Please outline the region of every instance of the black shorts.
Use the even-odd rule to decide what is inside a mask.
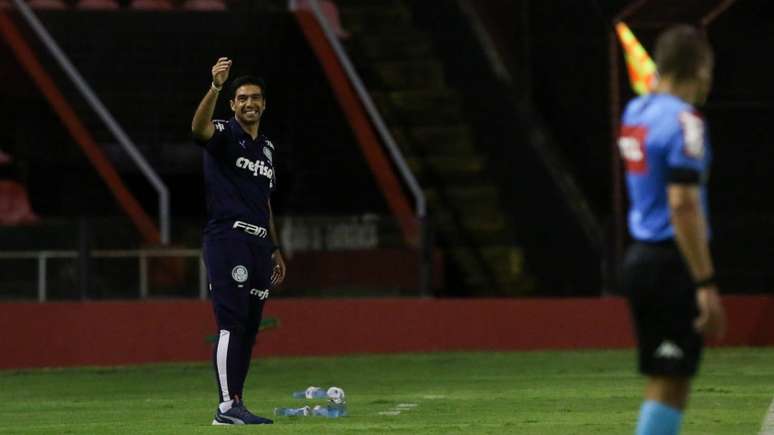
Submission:
[[[640,372],[647,375],[658,376],[691,377],[697,372],[703,348],[703,337],[695,331],[693,323],[698,314],[695,287],[682,257],[674,242],[663,242],[654,244],[638,242],[629,248],[624,259],[623,287],[629,302],[638,344]]]
[[[218,329],[253,334],[257,333],[261,320],[264,303],[269,297],[272,266],[271,254],[272,248],[237,238],[206,240],[204,244],[204,258],[206,266],[210,291]]]

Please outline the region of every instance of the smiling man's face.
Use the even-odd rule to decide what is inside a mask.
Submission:
[[[230,102],[231,109],[235,114],[236,119],[243,125],[249,125],[258,123],[266,107],[266,102],[260,86],[253,84],[246,84],[241,86],[237,89],[234,97]]]

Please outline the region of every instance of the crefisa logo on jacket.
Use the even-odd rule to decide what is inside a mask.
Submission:
[[[246,169],[250,172],[255,176],[261,175],[266,177],[270,179],[273,177],[273,169],[269,167],[261,160],[252,161],[244,157],[239,157],[236,161],[236,168]]]

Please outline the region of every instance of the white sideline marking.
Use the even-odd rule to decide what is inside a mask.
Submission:
[[[401,414],[401,412],[408,411],[415,409],[419,406],[417,403],[399,403],[395,407],[385,411],[378,412],[378,415],[392,416],[396,416]]]
[[[444,399],[447,397],[444,395],[426,395],[422,398],[429,400],[435,400]]]
[[[766,415],[764,418],[761,429],[759,435],[774,435],[774,398],[769,407]]]

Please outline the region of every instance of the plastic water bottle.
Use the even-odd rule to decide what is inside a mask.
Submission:
[[[346,406],[342,404],[340,405],[330,404],[325,406],[317,405],[312,410],[312,415],[316,416],[320,416],[330,418],[336,418],[348,415],[347,414]]]
[[[312,412],[310,406],[306,406],[299,408],[274,408],[274,415],[279,416],[309,416]]]
[[[328,398],[326,390],[322,388],[314,386],[309,386],[306,390],[302,391],[293,392],[291,397],[298,399],[324,399]]]

